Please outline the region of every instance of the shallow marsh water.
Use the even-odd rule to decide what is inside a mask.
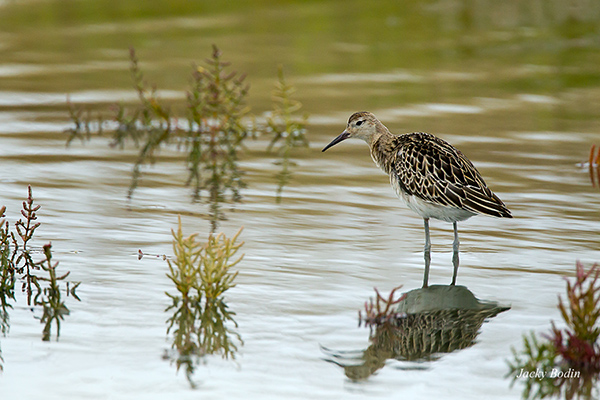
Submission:
[[[0,205],[7,205],[9,221],[15,220],[30,183],[37,203],[41,205],[37,245],[52,241],[55,257],[80,285],[81,303],[72,302],[58,342],[41,342],[41,328],[21,298],[12,312],[10,335],[0,338],[5,369],[0,376],[2,398],[95,399],[233,397],[248,398],[519,398],[520,386],[509,388],[506,362],[512,345],[520,349],[522,333],[549,330],[551,320],[558,320],[557,295],[564,293],[563,275],[572,275],[576,259],[588,264],[600,260],[600,190],[592,186],[587,170],[576,165],[586,160],[591,144],[600,144],[600,8],[589,1],[577,8],[562,2],[463,2],[439,1],[364,4],[360,2],[266,2],[252,6],[150,2],[139,10],[136,2],[0,1]],[[135,46],[148,78],[163,90],[163,97],[180,105],[192,65],[208,57],[215,42],[237,70],[247,72],[251,86],[249,104],[257,116],[268,110],[279,63],[310,116],[307,136],[312,146],[293,152],[297,165],[281,204],[275,204],[274,156],[266,153],[266,138],[250,142],[241,162],[248,185],[243,199],[219,229],[231,235],[242,225],[245,259],[239,266],[238,285],[226,297],[245,343],[234,362],[209,357],[196,373],[199,389],[191,390],[183,375],[161,357],[169,345],[165,332],[170,284],[165,261],[146,257],[139,262],[136,251],[171,255],[171,231],[181,213],[185,232],[209,233],[205,206],[191,203],[182,161],[175,152],[163,151],[163,160],[148,170],[131,202],[125,198],[136,149],[113,150],[103,138],[65,148],[64,129],[70,127],[65,102],[68,93],[74,103],[101,104],[133,100],[127,68],[128,45]],[[394,132],[429,131],[455,144],[475,163],[489,185],[513,211],[513,220],[476,217],[460,224],[461,266],[457,279],[478,297],[513,307],[483,325],[475,346],[423,363],[392,360],[365,382],[350,382],[321,348],[359,351],[368,347],[368,330],[357,327],[357,313],[376,288],[386,293],[401,283],[406,291],[421,286],[423,267],[423,222],[396,199],[385,176],[373,164],[364,143],[348,141],[323,154],[319,150],[343,129],[350,113],[364,109],[372,111]],[[433,220],[431,284],[448,284],[451,279],[451,225]]]

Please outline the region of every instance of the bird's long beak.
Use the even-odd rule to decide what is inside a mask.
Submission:
[[[338,136],[334,139],[326,146],[322,149],[322,152],[324,152],[331,147],[349,138],[350,136],[350,134],[346,131],[344,131]]]

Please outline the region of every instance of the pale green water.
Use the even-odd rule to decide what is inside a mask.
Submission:
[[[0,393],[6,398],[196,398],[203,395],[219,398],[519,398],[520,388],[508,389],[506,360],[512,346],[520,347],[522,332],[548,329],[550,319],[558,320],[557,295],[565,291],[561,275],[573,273],[575,260],[600,261],[600,192],[591,185],[587,172],[575,164],[586,160],[591,144],[600,142],[600,6],[593,2],[477,1],[374,2],[267,2],[223,5],[181,2],[87,1],[0,1],[0,204],[5,204],[13,221],[31,183],[40,211],[39,246],[51,239],[59,264],[80,282],[81,303],[72,303],[58,342],[41,343],[41,328],[20,299],[11,315],[11,332],[1,340],[5,371],[0,376]],[[221,227],[229,235],[243,225],[246,258],[239,267],[238,285],[227,298],[245,342],[235,363],[212,358],[198,371],[199,391],[190,390],[184,377],[164,360],[167,296],[166,265],[161,260],[136,260],[138,248],[150,253],[171,254],[170,230],[182,212],[186,231],[208,233],[209,223],[198,216],[206,207],[190,204],[182,163],[172,157],[150,169],[130,205],[125,199],[134,151],[117,152],[101,139],[66,149],[63,130],[69,126],[64,100],[69,92],[74,102],[109,103],[132,99],[127,59],[128,46],[134,45],[148,78],[179,104],[193,63],[205,60],[215,42],[236,70],[249,73],[251,110],[258,115],[268,109],[279,63],[310,116],[308,135],[312,147],[294,153],[298,165],[281,205],[276,205],[273,157],[265,154],[265,140],[252,141],[241,162],[248,183],[243,202]],[[368,330],[356,328],[356,312],[376,287],[385,293],[402,283],[407,291],[420,286],[422,277],[423,222],[396,199],[384,175],[374,166],[363,143],[347,141],[324,154],[319,150],[343,129],[351,112],[370,109],[394,132],[429,131],[461,148],[515,215],[512,220],[477,217],[459,225],[462,253],[458,281],[480,297],[513,306],[484,326],[476,344],[409,371],[410,362],[393,361],[364,383],[353,383],[334,365],[325,361],[320,345],[337,350],[362,350],[368,346]],[[430,283],[447,284],[451,278],[451,225],[435,221],[431,223],[433,250]]]

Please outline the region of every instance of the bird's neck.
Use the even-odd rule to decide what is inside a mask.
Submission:
[[[370,142],[368,142],[370,149],[371,156],[376,165],[380,167],[385,172],[389,174],[391,171],[393,161],[395,158],[394,151],[397,146],[398,137],[390,133],[387,128],[384,127],[380,130],[372,137]]]

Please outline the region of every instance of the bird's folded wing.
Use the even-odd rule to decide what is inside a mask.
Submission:
[[[470,161],[458,150],[446,142],[434,136],[422,134],[423,137],[416,136],[416,140],[411,140],[402,144],[396,154],[396,159],[393,166],[400,184],[408,194],[413,195],[437,205],[455,207],[478,213],[502,217],[510,216],[510,212],[503,203],[486,185],[482,177]]]

